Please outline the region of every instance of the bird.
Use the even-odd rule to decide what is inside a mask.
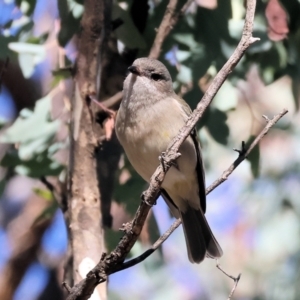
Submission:
[[[159,163],[159,157],[167,148],[169,144],[185,124],[191,112],[189,105],[175,93],[170,73],[163,63],[155,59],[145,57],[136,59],[128,69],[129,73],[123,83],[123,97],[116,117],[115,132],[131,164],[137,172],[145,181],[149,182]],[[187,249],[188,257],[191,263],[201,263],[205,257],[218,258],[222,256],[223,252],[212,232],[204,214],[206,209],[205,177],[200,145],[195,127],[179,149],[180,156],[167,172],[161,186],[161,194],[175,218],[181,218]]]

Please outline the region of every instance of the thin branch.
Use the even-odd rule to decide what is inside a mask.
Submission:
[[[47,188],[52,194],[53,195],[55,191],[55,189],[54,185],[50,182],[49,182],[45,176],[41,176],[43,177],[40,177],[40,180]]]
[[[264,128],[251,144],[247,150],[245,151],[240,152],[240,153],[239,157],[235,160],[231,166],[223,172],[222,176],[215,181],[207,188],[206,192],[207,194],[209,193],[218,186],[225,181],[234,170],[249,154],[253,149],[259,142],[267,133],[271,127],[275,125],[278,121],[280,119],[289,111],[287,109],[283,109],[280,113],[276,115],[270,120],[268,118],[267,124]]]
[[[236,277],[233,276],[228,274],[228,273],[224,271],[218,261],[217,259],[217,263],[216,267],[224,274],[228,277],[230,278],[234,281],[234,285],[227,299],[227,300],[231,300],[232,297],[237,287],[239,281],[241,277],[241,273]]]
[[[175,12],[177,4],[177,0],[170,0],[166,10],[162,21],[157,31],[157,35],[156,36],[152,47],[150,51],[149,56],[151,58],[158,58],[160,54],[163,42],[170,32],[174,27],[178,21],[180,17],[184,14],[194,0],[188,0],[183,6],[179,12]]]
[[[121,265],[116,268],[113,273],[115,273],[125,269],[127,269],[143,261],[158,249],[158,248],[180,225],[182,220],[178,219],[171,225],[171,226],[152,246],[152,247],[147,250],[143,253],[137,257],[132,259],[125,262]]]
[[[116,105],[120,103],[122,99],[123,95],[123,92],[121,91],[117,92],[116,94],[109,98],[103,101],[102,102],[103,105],[107,108],[111,108]]]

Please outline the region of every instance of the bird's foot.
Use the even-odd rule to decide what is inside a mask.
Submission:
[[[169,159],[166,159],[166,152],[162,152],[160,156],[159,155],[159,160],[162,166],[164,172],[168,171],[166,170],[168,169],[172,166],[178,169],[178,165],[176,161],[171,161],[170,163]],[[180,156],[179,152],[178,155]]]

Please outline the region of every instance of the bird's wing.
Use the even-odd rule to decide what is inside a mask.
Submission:
[[[167,192],[163,189],[161,189],[161,195],[167,204],[173,216],[178,219],[180,216],[179,212],[177,207]]]
[[[190,135],[193,141],[196,150],[197,156],[197,161],[196,170],[198,179],[200,203],[203,213],[205,213],[206,209],[206,202],[205,181],[205,175],[203,166],[203,162],[202,158],[200,145],[196,129],[194,128],[191,133]],[[183,111],[187,114],[185,115],[190,116],[191,112],[192,112],[191,109],[187,103],[181,98],[177,95],[176,96],[176,100],[181,104]]]
[[[206,210],[206,200],[205,181],[205,175],[203,166],[203,162],[202,158],[200,145],[196,129],[192,129],[194,130],[191,133],[192,140],[193,140],[197,155],[197,161],[196,170],[198,181],[199,191],[198,191],[200,200],[200,204],[203,212],[204,214]]]

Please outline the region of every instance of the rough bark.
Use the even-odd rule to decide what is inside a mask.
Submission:
[[[99,150],[99,145],[96,132],[98,126],[95,121],[95,112],[90,100],[89,96],[95,96],[99,94],[100,77],[102,65],[101,62],[103,50],[103,44],[106,39],[110,29],[107,25],[110,21],[110,1],[106,0],[88,0],[84,2],[85,9],[81,24],[81,30],[79,38],[79,49],[75,72],[75,91],[72,103],[72,115],[70,135],[70,154],[68,200],[68,216],[70,240],[70,246],[72,253],[72,276],[75,283],[83,279],[91,268],[96,264],[105,248],[102,224],[101,203],[101,196],[98,188],[97,167],[96,155]],[[100,285],[94,292],[102,299],[106,299],[106,285]]]

